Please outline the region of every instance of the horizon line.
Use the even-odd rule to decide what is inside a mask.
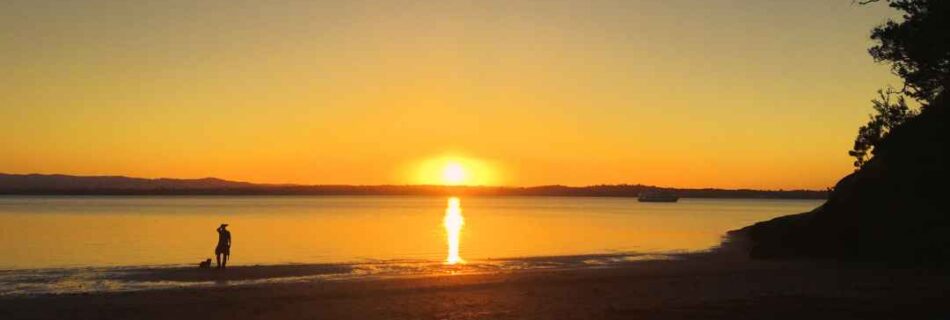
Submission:
[[[664,186],[640,183],[605,183],[581,185],[555,184],[525,185],[471,185],[461,184],[457,185],[437,184],[403,184],[387,183],[365,184],[329,183],[283,183],[255,182],[239,180],[233,180],[219,177],[209,176],[194,178],[168,177],[152,177],[130,176],[118,174],[92,174],[88,175],[82,174],[50,173],[14,173],[0,172],[0,176],[4,175],[13,176],[59,176],[81,178],[122,178],[146,180],[176,180],[183,181],[214,180],[226,182],[247,184],[259,186],[284,187],[328,187],[332,186],[349,187],[430,187],[453,188],[502,188],[521,189],[549,187],[584,188],[608,186],[635,186],[650,187],[660,189],[687,189],[702,190],[706,189],[723,190],[783,191],[809,191],[824,192],[833,188],[829,187],[824,189],[795,188],[787,189],[782,188],[776,189],[736,188],[710,187],[684,187]]]

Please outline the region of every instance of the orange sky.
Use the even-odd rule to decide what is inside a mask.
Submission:
[[[860,7],[847,0],[770,1],[744,0],[698,1],[291,1],[275,6],[252,1],[165,1],[146,4],[133,1],[3,1],[0,10],[0,173],[118,174],[147,177],[215,177],[258,182],[377,184],[419,183],[419,170],[434,159],[457,158],[483,167],[472,174],[491,174],[478,182],[507,185],[637,183],[685,187],[826,188],[852,169],[847,154],[858,126],[865,122],[875,90],[895,81],[885,66],[875,65],[867,55],[869,29],[893,14],[883,6]]]

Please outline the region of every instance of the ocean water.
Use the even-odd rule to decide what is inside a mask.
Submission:
[[[229,223],[233,237],[232,264],[258,264],[355,262],[371,260],[409,259],[440,261],[447,257],[447,231],[443,223],[448,203],[446,198],[352,196],[340,197],[12,197],[0,197],[0,269],[46,268],[53,267],[153,265],[194,263],[212,256],[217,239],[215,229],[221,223]],[[717,245],[726,231],[774,217],[811,210],[821,202],[812,200],[684,199],[677,203],[642,203],[626,198],[527,197],[459,197],[460,214],[464,218],[459,241],[460,257],[466,261],[499,258],[629,252],[661,252],[705,249]]]
[[[821,204],[816,200],[683,199],[676,203],[642,203],[630,198],[536,197],[462,197],[458,198],[399,196],[255,196],[141,197],[119,196],[1,196],[0,201],[0,271],[0,292],[22,292],[10,288],[32,288],[24,283],[40,283],[43,287],[38,292],[50,292],[49,285],[75,285],[77,275],[99,275],[131,269],[191,266],[213,256],[219,223],[228,223],[232,234],[231,265],[338,264],[363,267],[346,269],[353,273],[406,267],[408,261],[420,265],[445,265],[452,251],[460,265],[496,268],[502,260],[507,267],[523,265],[533,257],[582,256],[603,257],[632,257],[709,249],[719,244],[725,232],[774,217],[808,211]],[[98,283],[108,290],[114,283]]]

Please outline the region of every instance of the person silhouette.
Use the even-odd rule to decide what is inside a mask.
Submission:
[[[221,224],[217,230],[219,236],[217,245],[215,251],[216,260],[217,264],[217,268],[221,269],[225,268],[230,254],[231,238],[231,234],[226,228],[229,224]]]

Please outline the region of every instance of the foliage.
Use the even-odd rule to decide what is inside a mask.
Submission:
[[[892,130],[909,119],[917,115],[919,113],[908,107],[904,96],[889,90],[888,91],[878,90],[879,98],[872,100],[873,106],[876,113],[870,116],[870,121],[865,125],[859,128],[859,132],[852,149],[848,154],[856,159],[854,163],[855,167],[862,167],[869,157],[869,153],[873,154],[873,150],[887,135]],[[895,95],[897,99],[892,99]]]
[[[950,83],[950,0],[884,0],[889,6],[902,12],[902,21],[888,21],[872,30],[870,38],[878,43],[868,50],[876,62],[889,63],[894,74],[900,76],[905,83],[900,91],[887,90],[886,93],[879,91],[880,98],[873,100],[875,110],[877,114],[871,116],[869,123],[859,129],[853,148],[848,154],[855,158],[854,166],[861,167],[873,153],[874,148],[891,130],[918,113],[908,109],[904,96],[912,98],[921,104],[922,108],[926,108],[938,100],[944,98],[946,89]],[[883,1],[881,0],[863,0],[860,5]],[[897,95],[896,101],[892,101],[891,95]]]
[[[878,62],[890,63],[893,72],[904,80],[905,87],[902,92],[924,104],[931,103],[944,92],[950,80],[950,1],[942,0],[886,0],[889,6],[903,12],[902,21],[898,22],[891,20],[873,29],[870,38],[878,43],[869,49],[870,55]]]

